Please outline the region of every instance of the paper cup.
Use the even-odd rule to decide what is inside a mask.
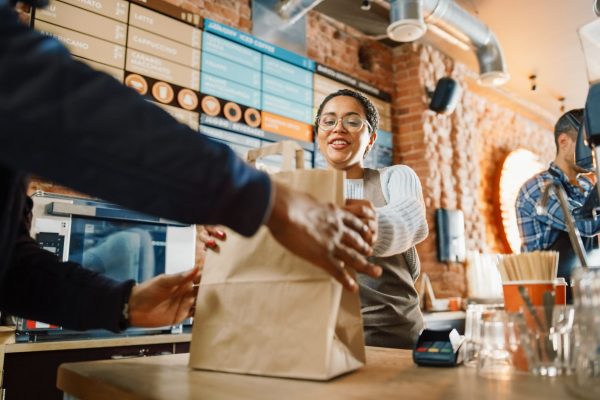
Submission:
[[[519,292],[519,286],[525,287],[534,306],[543,306],[543,294],[547,291],[552,291],[555,295],[555,305],[566,305],[566,283],[563,277],[555,280],[544,281],[540,280],[520,281],[512,281],[503,283],[504,303],[505,310],[509,312],[518,312],[521,308],[526,306]]]

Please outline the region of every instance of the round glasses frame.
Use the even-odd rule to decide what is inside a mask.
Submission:
[[[322,117],[318,118],[317,124],[319,128],[326,132],[333,130],[341,120],[343,128],[349,132],[354,133],[358,132],[364,128],[365,124],[368,128],[369,132],[371,132],[372,128],[370,124],[367,120],[361,118],[354,115],[347,115],[340,118],[335,119],[335,123],[331,126],[323,125],[322,122]],[[357,127],[349,125],[350,120],[361,120],[361,126]]]

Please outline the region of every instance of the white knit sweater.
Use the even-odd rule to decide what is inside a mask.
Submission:
[[[374,247],[374,256],[385,257],[401,253],[425,239],[428,234],[428,227],[425,215],[425,207],[420,182],[416,174],[410,167],[403,165],[396,165],[379,170],[383,195],[388,205],[376,208],[378,219],[378,238]],[[346,199],[364,199],[364,183],[362,179],[346,179],[345,184]]]

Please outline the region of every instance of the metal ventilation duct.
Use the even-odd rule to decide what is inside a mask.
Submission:
[[[390,22],[387,28],[387,34],[392,40],[401,42],[417,40],[424,35],[427,30],[428,25],[437,31],[449,36],[460,44],[474,49],[480,68],[480,80],[482,84],[495,86],[504,84],[509,78],[502,51],[494,34],[486,25],[463,9],[452,0],[391,0]],[[282,18],[291,23],[295,22],[324,0],[280,0],[278,11]]]
[[[290,24],[293,24],[301,18],[312,9],[324,0],[280,0],[280,1],[277,7],[277,11],[281,18],[285,20]]]
[[[427,25],[433,25],[454,38],[468,45],[475,50],[480,68],[480,81],[484,84],[497,86],[506,82],[509,78],[502,51],[494,34],[487,26],[459,6],[452,0],[391,0],[391,22],[387,29],[388,36],[393,40],[400,41],[413,41],[424,35]]]

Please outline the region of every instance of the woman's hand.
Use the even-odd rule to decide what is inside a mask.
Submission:
[[[206,248],[218,252],[220,248],[217,240],[222,241],[226,240],[226,233],[221,229],[215,226],[206,226],[200,226],[199,233],[199,238],[204,244]]]
[[[129,301],[129,322],[131,326],[140,327],[157,327],[175,325],[194,315],[194,310],[201,273],[200,268],[196,267],[188,271],[170,275],[162,274],[133,287]]]
[[[345,210],[350,212],[360,219],[368,228],[368,232],[365,232],[362,236],[365,241],[371,246],[373,246],[377,240],[378,226],[377,216],[374,205],[369,200],[355,199],[348,199],[345,206],[343,207]]]

